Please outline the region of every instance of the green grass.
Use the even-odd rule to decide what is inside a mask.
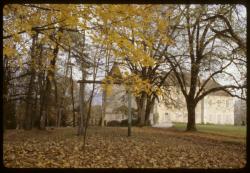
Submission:
[[[196,124],[196,127],[199,132],[210,133],[215,134],[228,136],[237,137],[245,138],[246,136],[246,126],[242,126],[226,125],[220,125],[204,124],[206,125],[200,124]],[[174,123],[174,128],[178,130],[183,131],[186,129],[186,123]]]

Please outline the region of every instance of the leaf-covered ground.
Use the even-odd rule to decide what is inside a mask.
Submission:
[[[88,137],[86,143],[85,151],[81,151],[82,137],[76,136],[76,129],[70,128],[64,128],[44,131],[34,130],[30,131],[10,130],[5,132],[4,137],[4,166],[9,167],[55,167],[94,168],[173,168],[179,167],[184,168],[240,168],[245,166],[246,162],[246,143],[244,138],[239,138],[208,134],[196,132],[194,133],[181,132],[173,129],[159,129],[147,127],[139,128],[133,127],[131,137],[127,137],[127,129],[119,127],[90,127],[88,130]]]

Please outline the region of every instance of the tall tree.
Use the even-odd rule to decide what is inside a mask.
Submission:
[[[171,52],[166,52],[165,54],[167,62],[171,65],[175,76],[181,90],[185,98],[188,112],[188,116],[187,131],[196,131],[195,120],[195,108],[199,101],[200,101],[207,95],[213,92],[217,92],[222,90],[229,93],[229,89],[237,89],[246,87],[242,81],[238,80],[232,72],[230,74],[229,70],[232,66],[233,62],[237,61],[233,50],[234,46],[220,41],[218,33],[214,33],[211,27],[213,21],[207,20],[208,18],[207,14],[212,13],[212,7],[204,5],[196,5],[192,6],[188,5],[182,8],[185,8],[185,19],[182,26],[184,30],[181,36],[179,44],[183,47],[178,49],[183,51],[183,53],[178,52],[178,54]],[[226,75],[228,80],[232,80],[232,84],[223,84],[217,80],[222,79],[222,74]],[[217,85],[205,90],[206,86],[212,81],[216,82],[221,84]],[[188,72],[191,77],[186,77]],[[204,78],[201,81],[200,77]],[[184,53],[188,51],[188,54]]]
[[[122,67],[128,71],[124,78],[134,78],[139,79],[134,82],[134,91],[132,91],[136,97],[136,101],[138,109],[138,115],[140,124],[145,126],[146,120],[148,124],[149,114],[155,99],[159,95],[162,85],[159,85],[159,80],[165,80],[168,75],[167,73],[165,77],[159,76],[159,68],[167,64],[163,60],[163,56],[162,52],[164,48],[173,43],[169,31],[169,19],[173,11],[172,7],[165,9],[161,6],[153,5],[145,5],[141,6],[135,5],[118,5],[114,6],[101,6],[97,9],[98,17],[102,26],[99,38],[103,38],[105,40],[104,44],[111,45],[112,51],[112,55],[115,57]],[[174,16],[173,19],[179,21],[178,16]],[[93,39],[98,42],[103,39]],[[111,16],[103,14],[117,14]]]

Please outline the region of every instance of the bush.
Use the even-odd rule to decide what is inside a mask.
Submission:
[[[123,119],[125,120],[122,120],[120,124],[122,125],[120,126],[124,126],[122,127],[127,126],[128,126],[128,119]],[[137,125],[138,121],[137,119],[132,119],[132,126],[133,126]]]
[[[107,126],[111,126],[115,127],[120,126],[121,123],[120,122],[116,120],[112,120],[112,121],[107,122]]]

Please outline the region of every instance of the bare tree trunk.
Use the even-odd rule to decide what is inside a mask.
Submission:
[[[62,96],[60,100],[60,102],[57,106],[57,127],[60,127],[61,126],[61,122],[62,114],[64,107],[63,109],[64,105],[65,97],[67,89],[67,85],[65,84],[63,87]],[[70,56],[70,49],[69,51],[68,58],[66,62],[66,68],[64,76],[65,80],[66,82],[67,80],[68,72],[69,68]]]
[[[85,85],[84,83],[80,83],[80,91],[79,96],[80,112],[80,120],[78,128],[78,135],[83,135],[84,133],[85,116],[84,107],[85,89]],[[82,80],[85,80],[86,78],[86,72],[82,63]]]
[[[104,126],[104,122],[106,110],[106,91],[103,91],[102,98],[102,106],[101,121],[101,126],[103,127]]]
[[[41,75],[40,78],[40,105],[39,118],[37,120],[37,125],[39,129],[44,129],[45,127],[45,115],[44,110],[45,112],[45,106],[46,92],[45,88],[47,84],[46,83],[45,74],[39,74]]]
[[[94,57],[94,61],[93,74],[93,78],[94,82],[92,86],[92,90],[89,100],[89,104],[87,116],[86,123],[85,121],[84,137],[83,149],[84,149],[86,140],[87,130],[90,118],[91,118],[91,111],[93,98],[95,89],[95,84],[96,76],[98,71],[98,67],[97,65],[99,62],[100,58],[99,57],[97,61],[96,58],[97,54],[97,50],[96,53]]]
[[[32,108],[32,104],[31,106],[33,100],[32,96],[33,92],[32,94],[34,82],[34,74],[32,74],[30,80],[28,88],[29,88],[28,91],[26,101],[25,121],[24,128],[25,130],[29,130],[32,129],[31,122],[32,110],[31,112]]]
[[[42,65],[43,51],[43,45],[40,44],[39,47],[40,50],[40,54],[38,58],[38,64],[39,68],[38,77],[38,90],[37,92],[39,93],[39,97],[38,101],[39,106],[37,106],[39,109],[39,111],[37,111],[36,119],[34,121],[34,127],[39,128],[37,129],[42,129],[41,125],[41,121],[42,113],[44,105],[44,82],[45,84],[44,76],[45,76],[41,69]]]
[[[137,108],[137,112],[138,116],[137,114],[138,120],[137,124],[138,123],[139,124],[141,117],[142,106],[141,105],[141,101],[140,97],[136,97],[135,99],[136,99]]]
[[[33,117],[32,115],[31,120],[32,127],[34,127],[34,125],[36,121],[38,115],[37,114],[38,110],[37,112],[38,108],[37,103],[38,105],[37,101],[38,103],[38,92],[36,88],[35,93],[36,91],[35,96],[35,102],[33,108],[34,108],[33,113],[35,116]]]
[[[146,110],[145,115],[145,125],[150,125],[150,114],[154,104],[155,97],[151,98],[150,97],[149,95],[147,98]]]
[[[80,114],[79,121],[80,121],[78,126],[78,130],[77,134],[79,135],[83,135],[84,133],[84,123],[86,111],[84,111],[85,89],[85,85],[84,83],[80,83],[79,96],[79,100]],[[83,80],[87,79],[86,78],[86,69],[85,69],[86,67],[84,62],[81,62],[82,79]],[[83,41],[83,48],[82,48],[84,52],[85,42],[85,32],[84,30]],[[83,60],[85,57],[83,52],[82,57]]]
[[[57,123],[57,127],[60,127],[61,125],[61,121],[63,108],[62,108],[60,104],[60,107],[58,109],[58,116]]]
[[[188,118],[188,122],[187,124],[186,131],[196,131],[197,129],[196,130],[195,117],[195,109],[196,105],[195,105],[194,101],[190,100],[188,101],[187,102]]]
[[[58,94],[57,83],[55,79],[55,77],[53,77],[53,82],[55,90],[54,92],[55,104],[55,105],[57,109],[59,104],[58,101]]]
[[[91,110],[93,97],[94,93],[95,84],[93,84],[93,88],[90,96],[89,103],[88,111],[87,116],[85,123],[84,134],[84,138],[83,149],[85,146],[86,139],[87,129],[88,125],[91,114]],[[95,81],[95,78],[94,79]]]
[[[10,76],[8,64],[8,58],[5,54],[4,62],[5,62],[4,64],[5,68],[3,68],[4,73],[3,74],[3,110],[6,111],[8,106],[7,107],[8,101],[8,85]],[[6,128],[7,120],[6,122],[7,116],[6,118],[7,114],[5,112],[3,115],[4,131]]]
[[[102,106],[101,121],[101,125],[102,127],[106,124],[104,124],[106,111],[106,103],[107,95],[106,90],[103,91],[102,100]],[[108,48],[106,49],[108,49],[106,54],[105,61],[105,77],[106,77],[109,71],[109,62],[110,64],[109,60],[110,56],[110,52]]]
[[[140,126],[144,126],[145,124],[145,120],[146,106],[146,93],[143,93],[141,97],[141,104],[140,102],[141,109],[140,107],[141,111],[140,109],[140,115],[139,113],[140,120],[139,124]]]
[[[34,65],[35,61],[35,56],[36,42],[38,37],[38,33],[37,33],[33,36],[32,40],[31,53],[31,63],[30,65],[31,75],[29,83],[27,95],[26,100],[25,118],[24,129],[28,130],[32,129],[32,124],[31,120],[32,112],[32,107],[33,97],[34,87],[35,73],[35,69]]]
[[[84,87],[83,85],[85,84],[80,83],[80,87],[79,98],[80,96],[79,100],[80,104],[79,102],[80,106],[80,115],[79,120],[80,120],[78,128],[78,133],[76,134],[81,135],[83,135],[83,132],[84,118],[83,106],[84,102]]]
[[[74,89],[73,91],[74,87],[74,84],[72,74],[72,65],[70,69],[71,69],[70,77],[71,83],[71,94],[72,106],[73,120],[73,127],[75,127],[75,113],[74,108],[75,110],[74,101]]]
[[[46,101],[45,106],[45,127],[49,125],[50,124],[49,119],[50,109],[49,104],[51,103],[50,99],[51,93],[51,86],[52,82],[50,81],[53,81],[55,76],[55,68],[56,60],[59,50],[59,46],[57,43],[56,46],[54,50],[53,51],[53,58],[50,62],[50,67],[48,71],[47,78],[46,76],[46,81],[45,98]]]

